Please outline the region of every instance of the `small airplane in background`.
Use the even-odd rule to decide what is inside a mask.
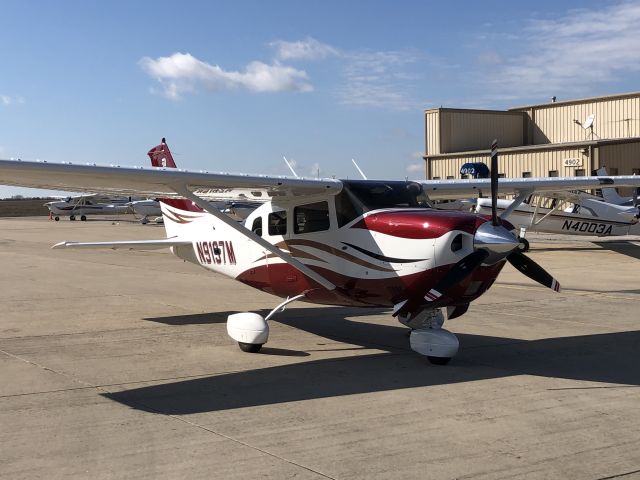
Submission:
[[[635,189],[633,197],[623,197],[619,195],[615,188],[602,188],[602,196],[605,201],[611,204],[630,207],[632,206],[638,209],[638,213],[640,214],[640,189]],[[596,171],[596,175],[605,177],[608,175],[606,167],[602,167]]]
[[[0,160],[0,184],[63,190],[111,192],[161,198],[166,239],[100,242],[62,242],[54,248],[167,249],[180,258],[284,299],[266,317],[250,312],[231,314],[227,320],[227,331],[243,351],[257,352],[269,338],[269,319],[293,300],[330,305],[368,307],[389,307],[394,317],[411,328],[410,347],[436,364],[445,364],[458,352],[458,337],[442,327],[445,320],[462,316],[471,304],[491,287],[507,261],[534,281],[558,293],[561,284],[521,251],[521,242],[507,218],[531,193],[617,186],[640,187],[640,176],[497,179],[497,141],[491,147],[491,179],[412,181],[313,179],[276,176],[178,171],[164,141],[153,154],[163,167],[150,169]],[[242,189],[267,192],[269,199],[240,223],[228,217],[195,191]],[[430,198],[470,198],[480,190],[491,191],[492,215],[436,210],[430,206]],[[499,217],[497,194],[516,194],[516,198]]]
[[[129,199],[117,198],[109,198],[93,194],[64,198],[64,200],[57,200],[48,202],[44,204],[49,210],[55,221],[59,221],[61,216],[68,216],[72,222],[78,218],[82,221],[86,220],[88,215],[114,215],[130,213]]]
[[[132,213],[140,217],[140,223],[145,224],[149,223],[149,218],[151,217],[155,223],[163,223],[162,214],[159,201],[150,199],[146,199],[144,200],[138,200],[127,203]]]
[[[581,191],[567,191],[549,192],[539,195],[533,194],[505,216],[520,232],[524,248],[528,249],[529,244],[525,237],[527,231],[547,233],[604,237],[609,236],[640,235],[638,191],[633,199],[622,199],[613,188],[602,187],[603,198]],[[490,213],[492,206],[491,199],[481,198],[476,200],[475,212],[482,214]],[[512,201],[498,199],[497,204],[498,212],[504,212],[509,209]],[[613,203],[609,200],[617,200],[621,203]]]

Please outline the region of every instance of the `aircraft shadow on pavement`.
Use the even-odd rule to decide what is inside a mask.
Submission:
[[[562,292],[582,292],[605,293],[609,294],[613,293],[624,294],[640,294],[640,289],[627,289],[615,288],[611,289],[597,288],[586,288],[581,286],[580,288],[568,288],[563,285]],[[526,282],[526,280],[522,282],[512,282],[500,281],[495,284],[501,286],[532,287],[536,288],[544,292],[543,288],[531,282]],[[538,300],[530,300],[534,302]]]
[[[640,349],[640,331],[636,331],[545,339],[532,341],[478,335],[460,334],[461,351],[451,364],[445,367],[429,365],[427,359],[409,350],[405,327],[362,322],[351,318],[365,314],[366,310],[343,308],[303,308],[288,310],[278,316],[276,321],[329,339],[384,351],[375,353],[318,360],[302,360],[298,363],[155,385],[106,394],[106,397],[136,409],[156,413],[179,415],[275,404],[296,401],[473,381],[519,375],[530,375],[615,384],[640,386],[640,364],[637,360],[637,353]]]
[[[184,325],[207,324],[211,324],[226,323],[228,314],[237,313],[239,312],[224,312],[220,313],[216,312],[210,312],[212,313],[190,314],[173,316],[155,317],[150,317],[144,318],[144,320],[169,325]]]
[[[594,242],[596,245],[603,249],[611,251],[631,257],[636,259],[640,259],[640,246],[637,245],[628,241],[597,241],[599,242]]]

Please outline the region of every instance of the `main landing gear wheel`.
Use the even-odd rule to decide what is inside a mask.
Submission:
[[[60,219],[60,217],[59,216],[55,216],[54,219],[55,221],[59,221]]]
[[[81,221],[86,221],[87,219],[88,218],[84,215],[83,214],[80,218]]]
[[[427,356],[427,358],[431,364],[438,365],[446,365],[450,362],[451,358],[452,357],[441,357]]]
[[[75,219],[76,219],[74,215],[71,215],[69,218],[70,221],[75,221]]]
[[[261,349],[263,345],[264,344],[255,344],[240,342],[238,342],[239,347],[243,352],[252,353],[258,353]]]

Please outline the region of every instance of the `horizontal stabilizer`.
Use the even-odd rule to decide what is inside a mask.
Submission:
[[[52,249],[71,248],[100,249],[115,249],[144,250],[152,250],[172,247],[174,246],[191,245],[192,241],[178,239],[174,237],[165,239],[151,240],[113,241],[115,242],[87,242],[65,241],[59,243],[52,246]]]

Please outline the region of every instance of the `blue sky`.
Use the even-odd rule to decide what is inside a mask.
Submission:
[[[254,173],[289,174],[281,155],[295,161],[299,174],[347,177],[357,176],[350,159],[354,157],[370,178],[418,178],[424,174],[420,155],[424,148],[424,108],[439,106],[479,108],[502,108],[546,101],[553,95],[563,99],[640,90],[640,2],[540,1],[536,2],[316,1],[240,1],[192,2],[134,1],[4,1],[2,7],[0,97],[0,157],[147,166],[146,151],[165,136],[181,168]],[[21,189],[0,187],[0,197],[25,192]]]

